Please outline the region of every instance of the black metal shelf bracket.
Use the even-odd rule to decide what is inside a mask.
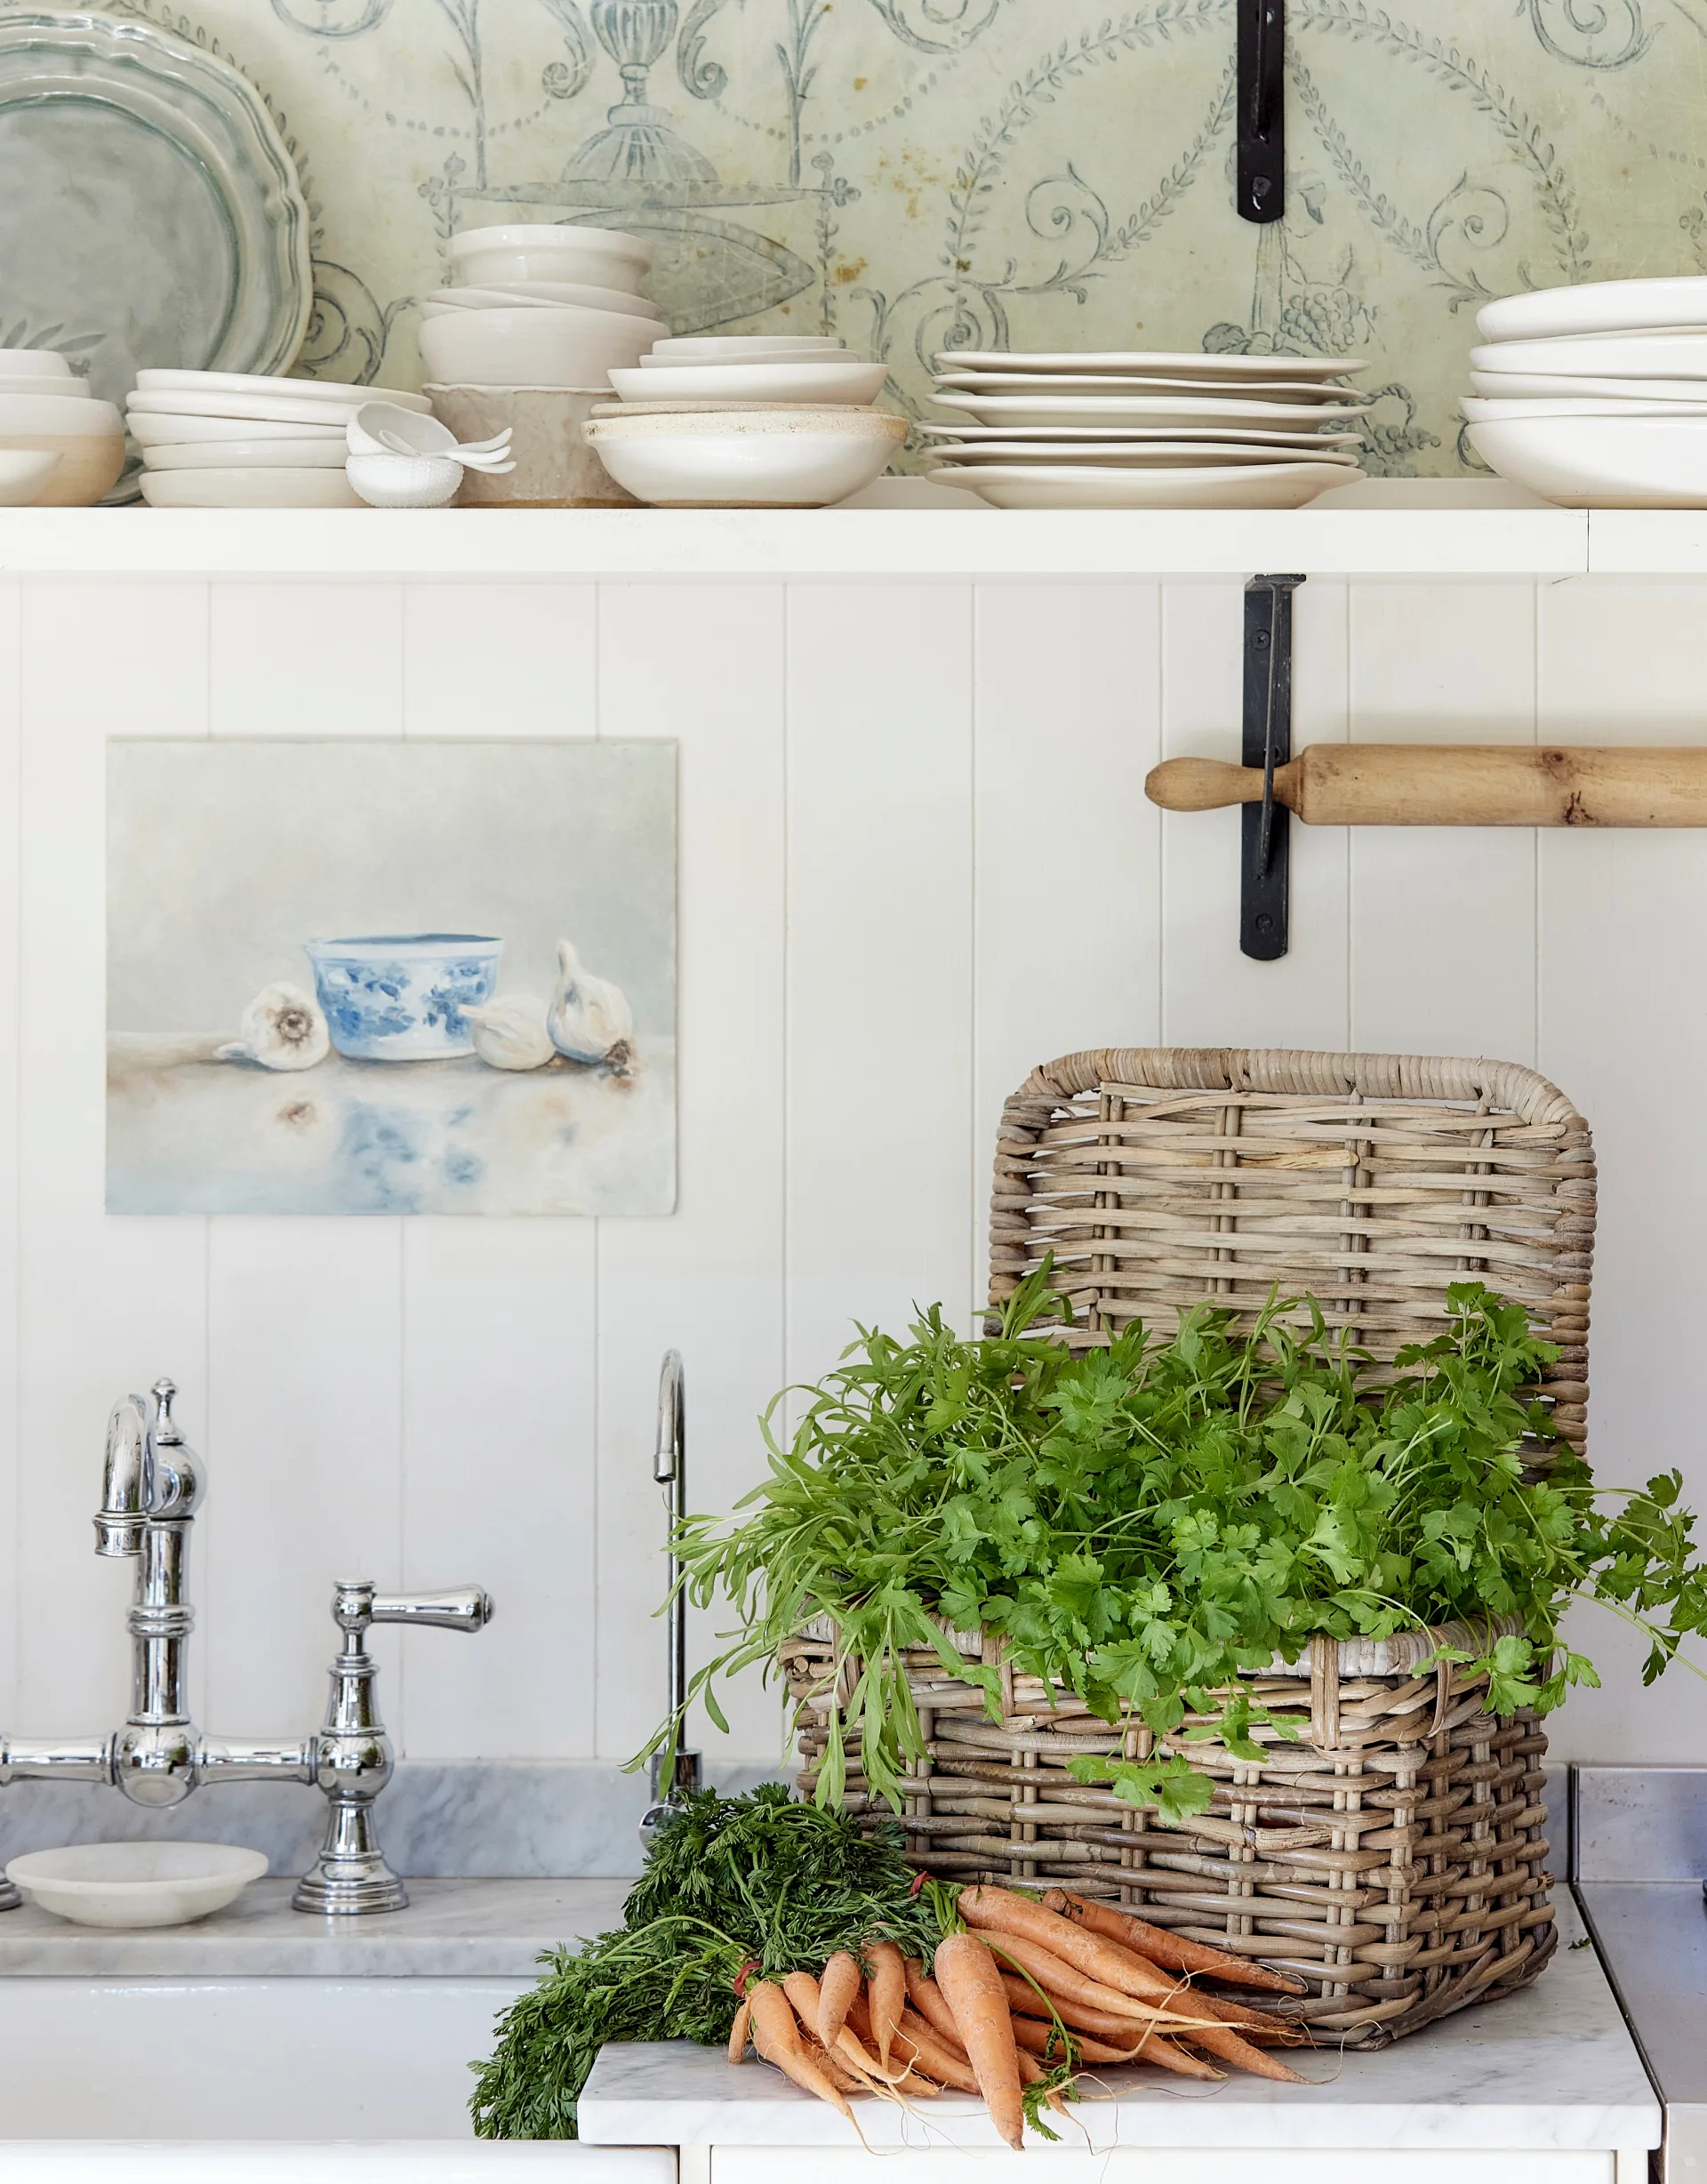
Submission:
[[[1263,800],[1242,807],[1240,949],[1246,957],[1267,962],[1285,956],[1288,948],[1290,814],[1273,794],[1275,772],[1292,759],[1293,592],[1306,581],[1302,575],[1265,574],[1252,578],[1245,591],[1242,765],[1264,772]]]
[[[1285,0],[1237,0],[1238,39],[1237,97],[1238,107],[1237,209],[1242,219],[1262,225],[1280,220],[1285,211]]]

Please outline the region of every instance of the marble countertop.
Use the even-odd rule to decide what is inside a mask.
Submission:
[[[411,1904],[400,1913],[340,1918],[300,1914],[290,1907],[293,1880],[265,1879],[252,1885],[232,1907],[193,1925],[130,1932],[75,1926],[28,1905],[0,1916],[0,1977],[85,1978],[443,1977],[533,1979],[541,1952],[621,1925],[622,1901],[633,1882],[624,1879],[445,1879],[409,1881]]]
[[[1649,2149],[1661,2142],[1661,2110],[1593,1948],[1571,1949],[1584,1930],[1567,1893],[1560,1891],[1561,1948],[1534,1987],[1517,1995],[1461,2012],[1374,2054],[1310,2052],[1294,2060],[1316,2083],[1305,2089],[1242,2076],[1197,2092],[1156,2073],[1127,2068],[1105,2074],[1110,2097],[1074,2109],[1096,2149],[1131,2145],[1209,2148],[1331,2148],[1575,2151]],[[681,2043],[606,2045],[580,2104],[581,2136],[589,2143],[752,2146],[851,2146],[859,2142],[846,2122],[761,2064],[730,2067],[720,2052]],[[870,2099],[857,2104],[861,2126],[872,2147],[993,2148],[1000,2144],[980,2103],[950,2093],[912,2114]]]

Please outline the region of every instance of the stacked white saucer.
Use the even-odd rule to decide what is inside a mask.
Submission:
[[[1687,276],[1591,284],[1534,292],[1499,300],[1478,313],[1484,343],[1470,352],[1471,395],[1463,401],[1471,446],[1495,470],[1561,506],[1627,508],[1707,505],[1707,277]]]
[[[1294,507],[1359,477],[1355,452],[1368,408],[1347,380],[1366,367],[1359,359],[1170,352],[1023,353],[956,351],[937,357],[937,400],[971,422],[926,422],[918,428],[944,467],[929,473],[935,483],[961,487],[1002,508]]]
[[[151,506],[210,508],[357,508],[364,505],[346,479],[347,426],[363,404],[382,399],[423,414],[431,412],[426,397],[411,392],[303,379],[159,368],[142,370],[127,403],[127,422],[143,454],[142,495]]]

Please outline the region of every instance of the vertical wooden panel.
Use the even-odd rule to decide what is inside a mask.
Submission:
[[[21,586],[15,581],[0,584],[0,1023],[11,1026],[11,1036],[0,1043],[0,1722],[17,1719],[18,1588],[20,1553],[18,1499],[19,1355],[19,927],[20,924]]]
[[[402,1546],[404,1581],[413,1587],[477,1581],[493,1594],[499,1611],[490,1629],[471,1640],[435,1632],[397,1633],[405,1703],[395,1709],[400,1746],[412,1757],[551,1757],[590,1754],[595,1744],[595,1690],[580,1666],[591,1658],[596,1632],[596,1536],[590,1515],[596,1402],[596,1225],[589,1219],[418,1216],[403,1222],[404,1461]],[[591,584],[413,585],[405,597],[406,735],[499,738],[588,735],[596,730],[597,594]]]
[[[1086,1047],[1152,1043],[1159,1038],[1160,812],[1143,795],[1144,776],[1160,756],[1160,588],[1152,584],[983,585],[976,594],[975,849],[974,926],[976,1087],[971,1185],[975,1218],[971,1279],[974,1299],[982,1298],[988,1274],[987,1211],[996,1129],[1004,1101],[1038,1064]]]
[[[1477,1055],[1531,1063],[1535,1052],[1535,836],[1524,829],[1352,829],[1352,1042],[1360,1049]],[[1358,741],[1406,743],[1527,743],[1535,735],[1535,591],[1529,583],[1365,584],[1353,592],[1351,620],[1351,731]]]
[[[1541,833],[1541,1066],[1585,1112],[1595,1133],[1601,1185],[1591,1353],[1591,1460],[1607,1484],[1631,1485],[1675,1465],[1685,1472],[1685,1499],[1698,1511],[1707,1506],[1707,1480],[1693,1361],[1707,1323],[1707,1276],[1698,1242],[1707,1224],[1707,1177],[1698,1156],[1699,1120],[1707,1079],[1707,1025],[1696,967],[1707,919],[1707,846],[1696,831],[1548,830]],[[1699,640],[1707,583],[1574,583],[1541,590],[1540,721],[1546,740],[1607,744],[1698,744],[1707,738],[1707,673]],[[1643,1642],[1603,1610],[1585,1607],[1574,1619],[1575,1640],[1600,1663],[1605,1688],[1575,1695],[1556,1724],[1555,1746],[1562,1756],[1648,1762],[1696,1758],[1707,1746],[1707,1684],[1680,1667],[1647,1690],[1639,1682]]]
[[[1163,1036],[1169,1045],[1342,1048],[1346,1042],[1346,852],[1343,829],[1292,827],[1290,943],[1287,955],[1274,962],[1254,962],[1239,952],[1241,822],[1237,809],[1212,814],[1163,814],[1164,935]],[[1242,584],[1171,583],[1163,591],[1163,745],[1166,755],[1238,759],[1241,744],[1244,604]],[[1312,578],[1294,597],[1294,750],[1345,735],[1345,587]]]
[[[218,1465],[205,1526],[211,1546],[209,1722],[219,1730],[235,1722],[264,1733],[310,1725],[324,1705],[324,1671],[335,1636],[328,1611],[332,1584],[341,1578],[369,1576],[389,1586],[401,1576],[401,1231],[396,1218],[216,1217],[209,1243],[211,1418]],[[209,704],[215,734],[322,737],[397,734],[401,720],[400,593],[397,586],[215,585],[212,590]],[[381,1699],[396,1719],[402,1694],[388,1634],[380,1649],[390,1669]]]
[[[109,1216],[105,1213],[105,750],[109,735],[195,736],[206,733],[207,595],[200,583],[26,584],[22,610],[21,920],[18,1000],[20,1348],[19,1538],[28,1544],[20,1573],[19,1728],[45,1733],[108,1729],[124,1716],[130,1668],[124,1617],[133,1565],[95,1559],[89,1523],[99,1497],[104,1422],[115,1399],[168,1371],[182,1385],[184,1425],[200,1446],[207,1417],[205,1224],[198,1218]],[[172,844],[162,843],[161,886],[173,884]],[[196,1655],[193,1693],[202,1690],[206,1648]],[[206,1584],[204,1555],[191,1583]]]
[[[784,793],[783,593],[780,586],[607,585],[601,593],[602,734],[679,739],[679,1187],[677,1214],[664,1221],[605,1219],[598,1224],[598,1752],[625,1760],[664,1711],[665,1626],[652,1618],[664,1593],[664,1509],[652,1477],[658,1372],[665,1348],[680,1348],[685,1365],[692,1507],[725,1512],[763,1473],[757,1417],[783,1380]],[[696,1722],[695,1737],[711,1759],[774,1760],[781,1742],[778,1700],[752,1677],[722,1695],[731,1736]],[[692,1659],[702,1662],[732,1619],[726,1607],[692,1620]]]
[[[942,1301],[956,1320],[967,1320],[973,1211],[971,591],[966,586],[800,585],[790,591],[789,639],[789,1377],[814,1380],[833,1364],[859,1320],[903,1330],[914,1305]]]

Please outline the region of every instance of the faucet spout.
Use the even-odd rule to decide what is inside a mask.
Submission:
[[[138,1555],[142,1545],[145,1519],[152,1492],[152,1456],[148,1408],[144,1397],[131,1393],[114,1406],[107,1431],[100,1507],[95,1518],[96,1552],[100,1556],[119,1559]]]

